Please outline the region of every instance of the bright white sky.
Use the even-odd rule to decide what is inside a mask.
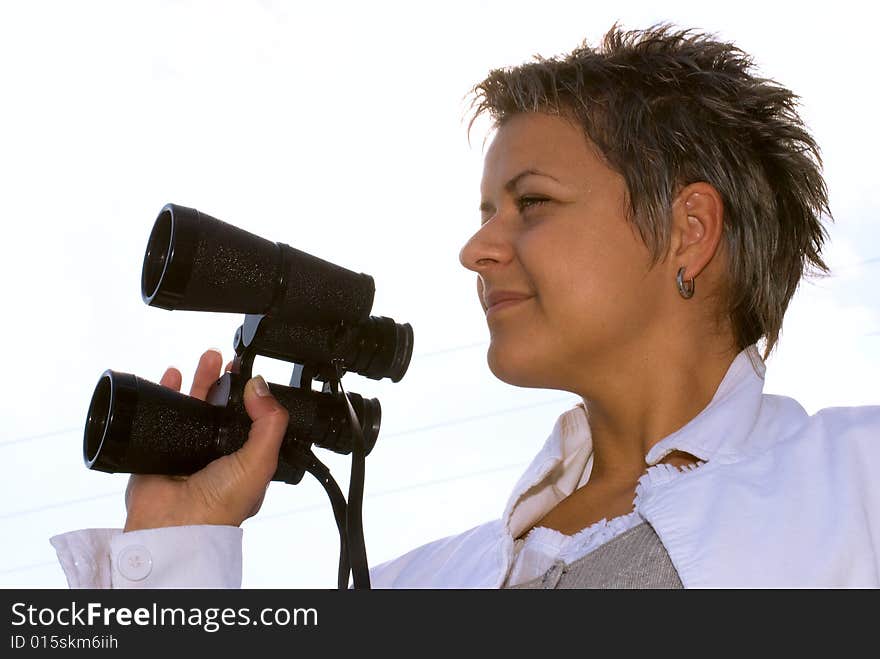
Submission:
[[[59,2],[20,0],[0,4],[0,193],[3,233],[4,377],[0,386],[3,426],[0,438],[0,586],[65,587],[48,536],[76,528],[122,526],[126,476],[87,471],[81,460],[82,431],[89,400],[100,373],[109,367],[157,381],[167,364],[180,366],[187,385],[199,353],[215,346],[228,355],[241,316],[164,311],[143,305],[138,284],[146,238],[163,203],[180,203],[375,278],[374,314],[413,324],[416,348],[408,374],[399,384],[346,376],[346,389],[381,400],[384,420],[376,449],[367,461],[364,515],[368,555],[374,565],[423,543],[500,516],[514,482],[575,396],[561,391],[516,389],[495,379],[484,362],[488,335],[471,274],[458,264],[458,249],[476,228],[483,132],[466,141],[464,95],[492,68],[568,51],[585,38],[594,43],[616,19],[629,29],[664,21],[717,33],[754,55],[761,70],[803,96],[803,115],[823,149],[835,221],[827,254],[836,276],[801,288],[790,307],[779,350],[769,361],[765,391],[793,396],[811,412],[830,405],[879,404],[880,330],[880,231],[874,161],[878,152],[875,20],[867,3],[663,2],[600,3],[502,0],[434,3],[390,2]],[[336,528],[323,490],[308,477],[299,486],[272,485],[260,515],[245,523],[244,586],[334,587],[338,554]],[[322,454],[346,492],[348,459]],[[290,371],[264,362],[268,379],[286,383]]]

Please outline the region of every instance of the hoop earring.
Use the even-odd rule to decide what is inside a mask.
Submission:
[[[686,282],[683,279],[683,274],[686,269],[686,266],[682,266],[678,271],[676,278],[678,289],[681,296],[685,299],[689,299],[694,295],[695,285],[694,278],[692,278]]]

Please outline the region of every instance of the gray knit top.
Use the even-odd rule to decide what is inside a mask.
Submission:
[[[586,589],[590,588],[647,589],[682,589],[682,583],[662,543],[653,528],[647,523],[642,523],[615,537],[579,559],[569,564],[558,561],[547,570],[544,575],[527,582],[508,587],[512,589]]]

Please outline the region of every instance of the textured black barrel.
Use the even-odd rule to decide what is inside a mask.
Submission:
[[[92,469],[112,473],[187,475],[200,470],[212,461],[241,447],[247,437],[251,422],[241,403],[242,384],[238,375],[228,373],[221,377],[214,389],[223,389],[218,398],[228,402],[228,406],[209,403],[183,394],[131,374],[108,370],[101,376],[94,390],[88,412],[83,441],[83,455],[86,466]],[[344,400],[333,394],[289,387],[272,383],[269,388],[290,415],[284,444],[298,443],[303,450],[313,445],[344,454],[351,453],[353,437],[347,406]],[[367,452],[375,445],[381,421],[381,409],[377,399],[365,399],[355,393],[348,393],[357,417],[361,423]]]
[[[267,313],[271,316],[301,322],[329,322],[340,321],[353,322],[367,318],[372,308],[375,292],[374,278],[362,273],[357,273],[287,245],[279,243],[284,261],[282,265],[284,279],[275,302]]]
[[[341,324],[307,324],[290,322],[266,316],[257,318],[257,323],[248,318],[240,329],[241,344],[236,346],[236,351],[240,352],[247,348],[262,356],[300,364],[329,365],[334,360],[343,356],[335,349],[336,335],[342,331]]]
[[[356,321],[367,317],[372,307],[375,290],[372,276],[356,273],[285,244],[270,241],[194,209],[174,204],[167,204],[162,208],[152,228],[144,258],[141,281],[142,297],[147,304],[165,309],[258,314],[265,314],[300,322]]]

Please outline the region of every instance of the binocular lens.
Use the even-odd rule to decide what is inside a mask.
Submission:
[[[88,413],[84,446],[84,456],[86,464],[91,467],[98,456],[106,433],[111,406],[111,379],[102,375],[94,391]]]
[[[158,291],[167,262],[171,246],[172,226],[171,212],[162,211],[157,219],[148,241],[142,273],[142,291],[144,296],[152,299]]]

